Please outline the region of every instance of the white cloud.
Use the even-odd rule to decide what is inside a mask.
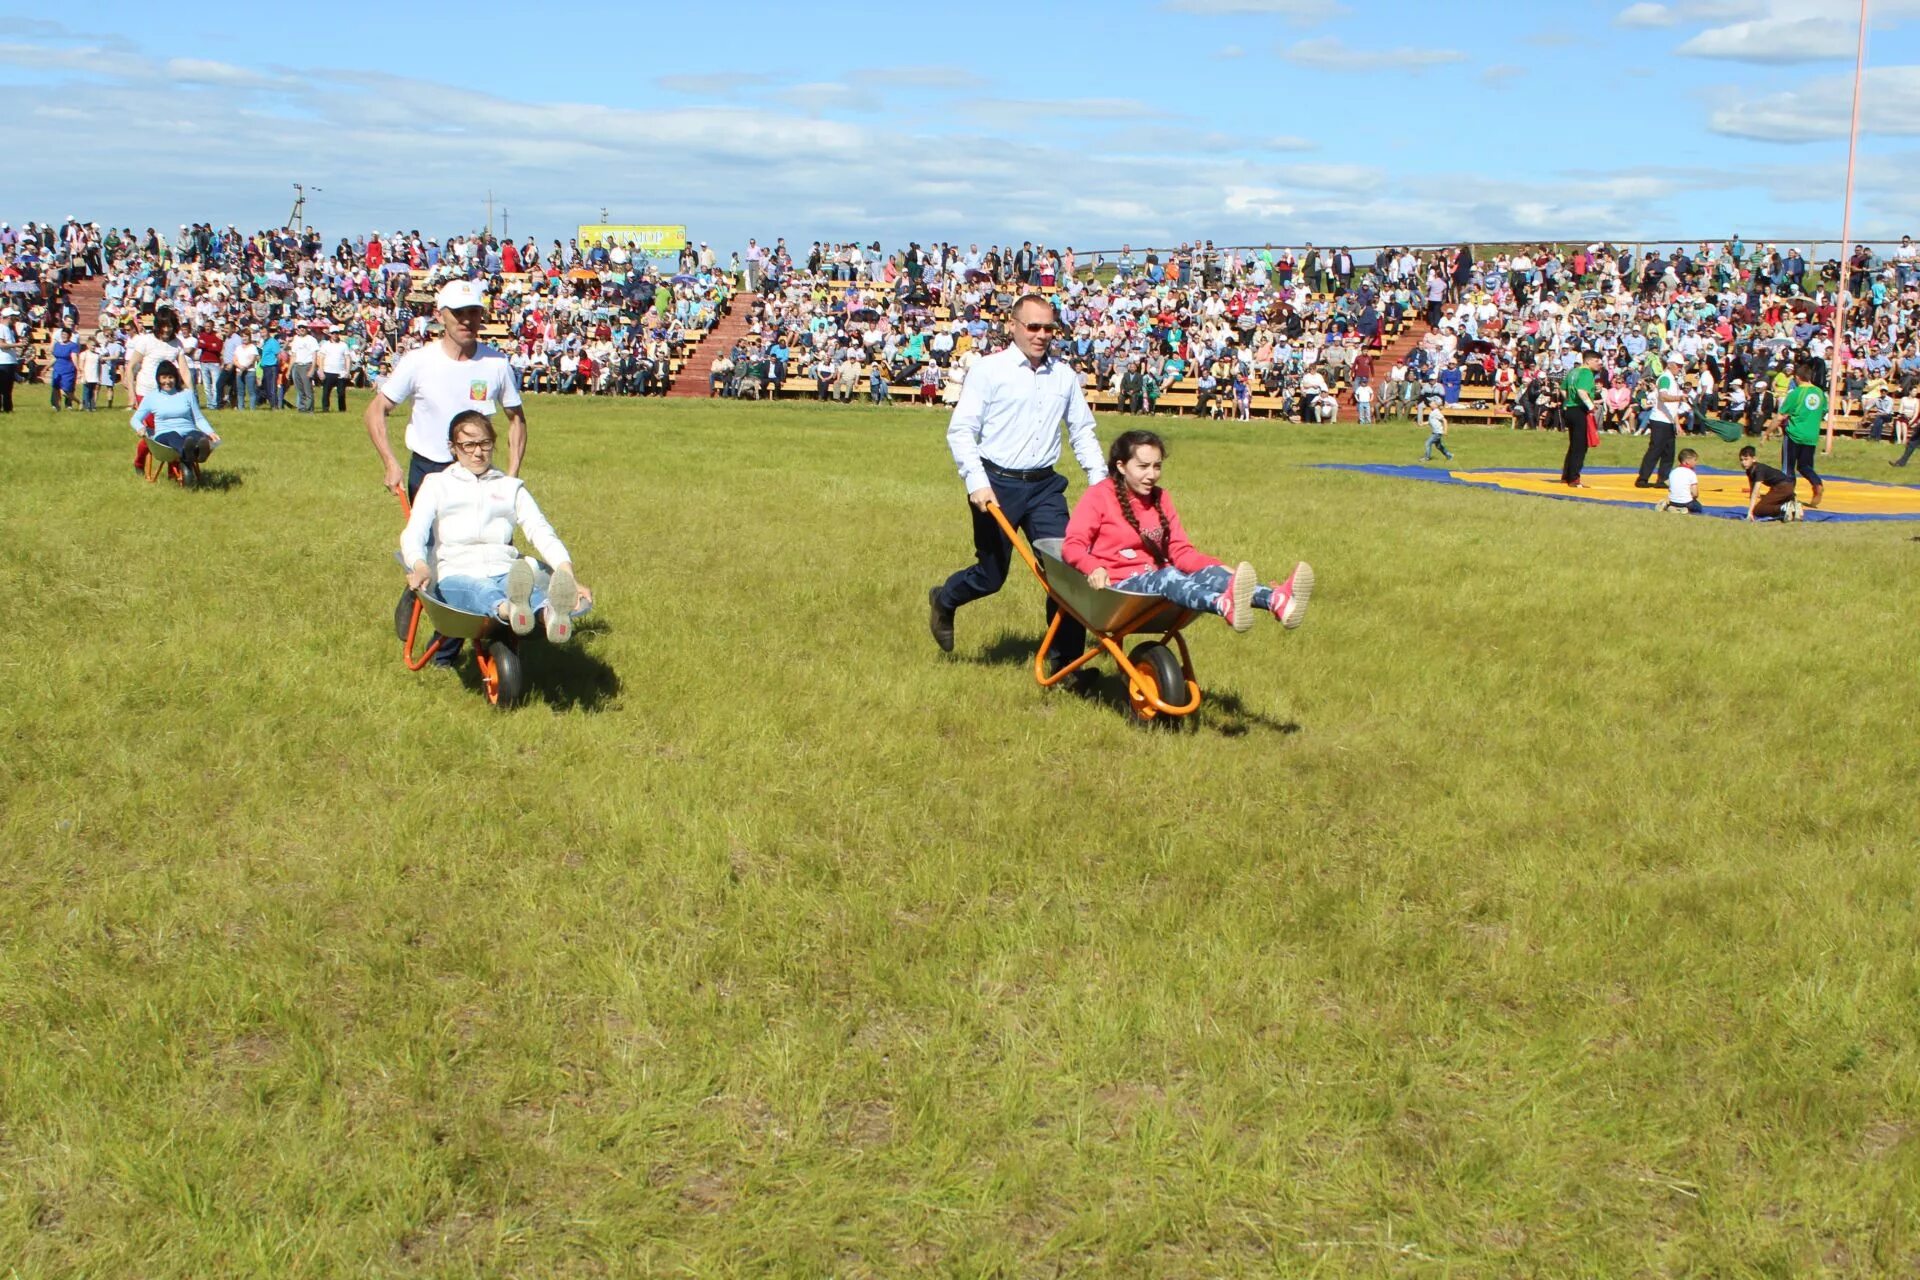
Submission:
[[[1526,68],[1508,64],[1499,64],[1485,68],[1480,75],[1481,83],[1493,88],[1505,88],[1515,80],[1526,74]]]
[[[1168,0],[1162,7],[1172,12],[1202,15],[1264,15],[1279,16],[1301,25],[1318,23],[1346,13],[1348,8],[1337,0]]]
[[[280,78],[222,62],[199,59],[173,58],[164,63],[164,72],[168,79],[178,82],[251,87],[272,87],[289,83]]]
[[[1215,51],[1213,55],[1216,59],[1229,60],[1245,57],[1245,51],[1242,46],[1235,44],[1229,44]]]
[[[1639,29],[1671,27],[1679,21],[1678,15],[1665,4],[1643,2],[1632,4],[1615,16],[1614,22],[1616,26]]]
[[[1340,72],[1358,72],[1384,70],[1414,70],[1466,61],[1468,55],[1458,50],[1405,47],[1370,51],[1349,46],[1337,37],[1321,37],[1296,42],[1279,50],[1281,58],[1298,65],[1320,70]]]
[[[1035,99],[976,98],[959,101],[956,105],[959,111],[981,122],[1011,129],[1019,129],[1043,120],[1111,120],[1148,119],[1166,116],[1165,112],[1138,99],[1125,98]]]
[[[329,235],[406,226],[444,235],[482,224],[488,187],[512,213],[512,229],[548,240],[607,206],[617,218],[681,222],[722,248],[757,237],[994,241],[1038,238],[1096,248],[1209,235],[1228,244],[1344,240],[1353,244],[1658,232],[1671,227],[1671,195],[1690,189],[1680,173],[1475,173],[1439,158],[1397,174],[1393,200],[1382,168],[1306,155],[1315,139],[1237,131],[1243,124],[1190,119],[1136,98],[968,99],[923,128],[897,115],[817,118],[773,95],[797,93],[816,110],[838,111],[852,93],[885,91],[890,77],[851,72],[807,86],[734,72],[696,87],[739,95],[733,101],[638,107],[526,100],[390,74],[265,68],[255,77],[209,59],[182,63],[105,49],[105,59],[28,37],[0,49],[0,58],[39,70],[33,83],[0,83],[0,118],[33,122],[9,139],[17,169],[40,175],[14,198],[13,219],[74,213],[134,227],[207,219],[262,227],[285,218],[284,191],[258,181],[259,155],[293,155],[312,196],[307,211]],[[909,68],[890,82],[955,85],[958,77]],[[156,93],[180,75],[198,76],[192,94]],[[53,102],[62,116],[34,116]]]
[[[848,72],[844,78],[847,83],[869,88],[893,88],[948,91],[968,91],[983,88],[989,82],[983,77],[962,67],[925,65],[858,69]]]
[[[732,72],[674,74],[657,77],[653,83],[671,92],[702,97],[728,97],[746,88],[764,85],[771,82],[772,77],[759,73]]]
[[[1769,64],[1784,64],[1854,58],[1857,37],[1852,25],[1830,18],[1810,17],[1797,19],[1779,18],[1740,22],[1703,31],[1681,44],[1675,52],[1688,56]]]
[[[1797,143],[1845,137],[1850,124],[1852,75],[1845,74],[1816,78],[1794,89],[1732,101],[1710,114],[1709,127],[1719,134],[1764,141]],[[1868,68],[1863,77],[1861,133],[1910,136],[1920,135],[1920,66]]]
[[[774,91],[769,95],[772,99],[811,114],[818,114],[828,111],[843,111],[866,112],[877,111],[881,105],[880,99],[873,94],[846,84],[826,82],[817,82],[790,86]]]
[[[1355,194],[1377,191],[1385,182],[1384,171],[1371,166],[1351,164],[1297,164],[1283,167],[1275,171],[1281,178],[1299,188]]]

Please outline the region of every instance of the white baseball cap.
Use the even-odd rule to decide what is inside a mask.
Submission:
[[[469,307],[484,307],[486,302],[485,292],[476,281],[456,279],[442,286],[436,297],[436,309],[457,310]]]

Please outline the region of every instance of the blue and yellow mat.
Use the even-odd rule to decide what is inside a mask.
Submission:
[[[1512,468],[1495,468],[1451,470],[1429,465],[1342,464],[1318,464],[1324,469],[1345,470],[1396,478],[1490,489],[1561,500],[1637,506],[1649,511],[1665,495],[1662,490],[1634,488],[1635,469],[1628,468],[1587,468],[1582,476],[1590,487],[1572,491],[1559,482],[1559,471]],[[1805,509],[1806,522],[1920,521],[1920,488],[1834,476],[1825,481],[1822,507]],[[1744,520],[1749,499],[1745,473],[1700,467],[1700,499],[1707,514]],[[1797,493],[1803,503],[1811,496],[1811,486],[1802,478]]]

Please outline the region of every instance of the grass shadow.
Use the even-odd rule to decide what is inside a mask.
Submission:
[[[241,487],[244,483],[244,477],[237,471],[210,471],[203,469],[197,482],[193,487],[193,491],[224,492]]]
[[[971,656],[968,660],[979,665],[998,666],[1031,666],[1041,636],[1004,630],[986,648]]]
[[[1209,693],[1203,709],[1211,712],[1209,719],[1225,717],[1224,722],[1212,725],[1215,732],[1227,737],[1245,736],[1255,728],[1285,736],[1301,733],[1302,727],[1297,721],[1281,721],[1249,708],[1237,694],[1230,692]]]
[[[591,654],[579,642],[583,637],[603,633],[609,629],[605,621],[593,620],[576,625],[574,641],[561,645],[551,645],[542,638],[527,637],[519,646],[527,681],[522,705],[538,701],[557,711],[577,710],[591,714],[601,712],[621,693],[622,684],[616,672],[605,662]],[[471,660],[472,641],[463,645],[458,675],[464,687],[477,695],[485,697],[477,664]]]

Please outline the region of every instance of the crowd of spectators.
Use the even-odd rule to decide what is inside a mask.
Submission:
[[[74,367],[79,408],[116,397],[129,343],[167,309],[180,319],[182,344],[195,360],[191,374],[209,407],[315,409],[314,389],[344,405],[346,387],[370,385],[405,351],[426,341],[433,323],[431,294],[449,278],[483,281],[492,311],[488,339],[508,353],[527,390],[662,395],[688,340],[704,332],[726,308],[736,278],[719,271],[707,247],[685,249],[672,273],[619,245],[549,244],[475,233],[436,238],[411,231],[326,239],[316,229],[216,230],[211,223],[182,225],[173,237],[71,220],[0,227],[0,318],[18,332],[44,332],[51,376]],[[102,281],[98,315],[82,315],[72,294],[83,278]]]
[[[816,242],[802,253],[752,239],[723,265],[705,243],[686,249],[670,277],[623,249],[460,234],[441,241],[412,232],[326,240],[318,232],[182,226],[173,238],[73,221],[0,228],[0,291],[35,324],[66,338],[91,327],[82,385],[109,394],[125,339],[164,305],[179,313],[209,405],[311,406],[311,391],[367,382],[430,333],[429,292],[450,277],[486,282],[498,336],[528,390],[614,394],[662,393],[688,337],[709,329],[737,288],[757,295],[745,334],[704,369],[712,394],[750,398],[799,390],[822,399],[954,403],[973,360],[1005,343],[1004,320],[1019,295],[1037,290],[1054,300],[1062,327],[1055,351],[1075,366],[1096,401],[1124,413],[1154,413],[1174,392],[1182,409],[1247,418],[1255,406],[1299,420],[1410,415],[1422,399],[1480,405],[1524,428],[1555,426],[1560,375],[1590,349],[1600,352],[1606,430],[1634,429],[1663,355],[1678,351],[1697,414],[1757,426],[1773,412],[1797,358],[1833,359],[1840,263],[1811,261],[1795,247],[1728,241],[1639,253],[1620,245],[1416,249],[1230,248],[1203,241],[1164,251],[1077,254],[1071,247],[928,244],[886,253],[878,243]],[[1920,392],[1920,252],[1909,237],[1887,255],[1855,247],[1839,409],[1866,415],[1874,430],[1904,435]],[[80,317],[65,287],[80,275],[106,277],[100,316]],[[1421,340],[1391,364],[1382,352],[1410,324]]]
[[[1020,293],[1035,289],[1054,299],[1063,329],[1055,352],[1075,365],[1091,395],[1121,412],[1152,413],[1175,390],[1183,410],[1246,418],[1256,405],[1296,420],[1333,420],[1350,410],[1364,421],[1411,414],[1422,401],[1481,404],[1488,416],[1528,428],[1556,426],[1561,377],[1588,349],[1600,352],[1608,431],[1640,427],[1651,382],[1669,350],[1681,354],[1695,422],[1734,418],[1754,430],[1774,412],[1796,359],[1811,357],[1823,374],[1833,353],[1839,262],[1812,263],[1797,248],[1749,244],[1736,235],[1725,242],[1642,253],[1614,244],[1382,250],[1363,260],[1345,248],[1218,248],[1206,241],[1163,252],[1082,255],[1028,243],[1017,248],[916,244],[889,256],[876,245],[817,243],[798,256],[782,241],[746,250],[747,282],[759,295],[749,332],[709,370],[713,394],[753,396],[784,388],[826,399],[952,403],[974,358],[1004,343],[1003,320]],[[1860,245],[1852,258],[1842,410],[1867,413],[1874,430],[1903,430],[1920,384],[1920,255],[1910,238],[1882,258]],[[1411,324],[1422,337],[1396,361],[1383,360],[1392,339]]]

